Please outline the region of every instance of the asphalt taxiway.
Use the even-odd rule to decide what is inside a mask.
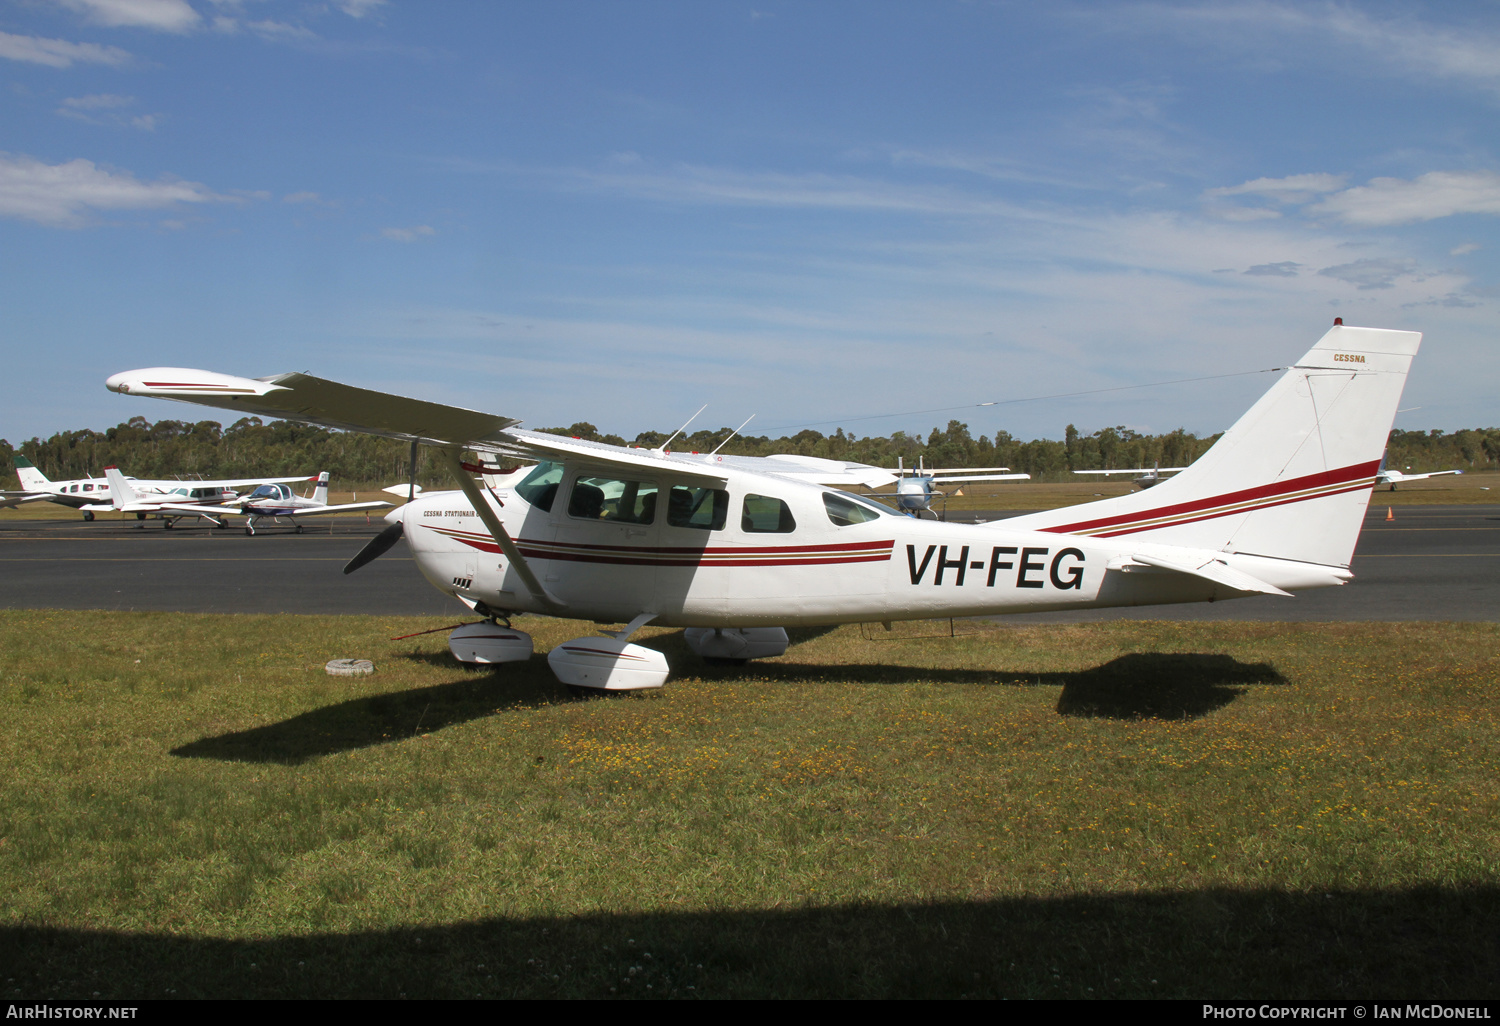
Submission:
[[[435,615],[462,618],[467,610],[427,584],[402,544],[350,576],[341,567],[385,524],[377,517],[331,517],[309,522],[304,534],[268,525],[254,536],[185,522],[167,531],[157,521],[56,519],[34,520],[0,511],[0,608],[119,609],[232,613]],[[1005,616],[1007,623],[1062,623],[1120,619],[1315,621],[1500,621],[1500,505],[1467,506],[1401,506],[1387,522],[1385,506],[1370,508],[1353,563],[1354,581],[1344,587],[1305,592],[1293,598],[1262,596],[1209,604],[1138,607]]]

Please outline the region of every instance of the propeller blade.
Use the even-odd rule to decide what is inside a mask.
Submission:
[[[401,539],[404,533],[404,524],[398,521],[383,530],[368,542],[361,551],[346,564],[342,573],[347,575],[369,563],[385,553]]]

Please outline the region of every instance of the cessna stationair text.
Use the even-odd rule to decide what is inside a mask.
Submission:
[[[973,526],[916,519],[847,489],[894,484],[897,474],[871,466],[797,456],[754,458],[621,447],[524,430],[511,418],[385,394],[296,373],[256,379],[172,367],[117,373],[106,384],[117,393],[170,399],[396,437],[430,447],[449,469],[459,491],[425,493],[385,516],[390,525],[345,567],[354,571],[404,538],[426,579],[487,619],[450,634],[452,652],[465,661],[503,662],[531,657],[531,638],[510,625],[511,615],[525,612],[624,624],[623,629],[565,642],[547,656],[554,673],[572,687],[616,689],[661,686],[670,672],[663,653],[629,640],[645,624],[684,628],[687,645],[705,658],[736,661],[782,654],[790,626],[1218,600],[1342,585],[1351,579],[1350,560],[1420,333],[1335,325],[1195,464],[1130,495]],[[533,463],[508,474],[482,461],[498,456]]]

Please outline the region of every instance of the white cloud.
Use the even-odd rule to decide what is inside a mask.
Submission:
[[[305,28],[271,20],[244,23],[245,27],[258,35],[263,39],[273,42],[304,42],[314,40],[318,38],[314,32]]]
[[[122,66],[133,60],[128,52],[117,47],[86,43],[74,43],[63,40],[14,35],[0,32],[0,57],[59,68],[69,67],[75,62]]]
[[[313,203],[322,202],[318,193],[310,191],[301,191],[295,193],[289,194],[283,197],[283,202],[290,204]]]
[[[413,242],[421,238],[436,235],[436,230],[426,224],[411,228],[397,228],[393,227],[382,229],[381,234],[384,238],[401,242]]]
[[[92,22],[110,27],[139,27],[174,33],[183,33],[196,29],[201,17],[185,0],[57,0],[62,4],[86,16]]]
[[[1205,191],[1204,196],[1212,198],[1243,195],[1254,195],[1274,199],[1283,203],[1304,203],[1316,195],[1340,190],[1345,184],[1348,176],[1317,173],[1309,173],[1278,178],[1260,178],[1235,186],[1210,189]]]
[[[234,202],[234,197],[218,195],[199,183],[166,179],[143,183],[127,172],[112,172],[98,167],[91,161],[79,159],[52,166],[29,157],[0,154],[0,214],[56,227],[78,228],[88,223],[92,212],[110,210],[161,209],[185,203]]]
[[[1291,37],[1317,47],[1321,60],[1330,60],[1334,47],[1343,46],[1362,52],[1358,70],[1367,74],[1410,73],[1459,80],[1491,90],[1500,90],[1500,36],[1468,24],[1460,29],[1436,26],[1411,16],[1380,18],[1343,4],[1326,3],[1288,4],[1269,2],[1243,2],[1188,5],[1152,3],[1117,7],[1108,13],[1088,8],[1088,16],[1096,25],[1105,16],[1114,30],[1131,31],[1159,27],[1203,37],[1242,57],[1281,56],[1286,43],[1277,41],[1268,46],[1267,37]]]
[[[337,7],[349,16],[357,19],[362,18],[386,5],[387,0],[335,0]]]
[[[135,98],[116,94],[93,94],[79,97],[65,98],[62,102],[64,107],[80,110],[96,110],[117,108],[131,105]]]
[[[94,94],[80,97],[65,98],[57,110],[57,114],[90,124],[123,127],[130,127],[153,132],[162,116],[158,114],[128,115],[120,109],[135,104],[135,98],[116,94]]]
[[[1332,215],[1350,224],[1380,226],[1430,220],[1462,213],[1500,214],[1500,175],[1490,171],[1430,172],[1412,180],[1378,177],[1365,186],[1355,187],[1328,197],[1308,210],[1315,214]]]
[[[1477,251],[1482,248],[1479,243],[1469,242],[1458,246],[1450,250],[1450,255],[1455,256],[1463,256]]]

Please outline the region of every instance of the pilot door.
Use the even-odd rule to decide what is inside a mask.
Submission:
[[[591,606],[607,605],[625,622],[644,611],[654,610],[659,552],[658,482],[621,476],[618,469],[596,473],[584,467],[570,474],[552,511],[553,538],[549,547],[552,561],[545,575],[545,583],[564,601],[586,602]]]

